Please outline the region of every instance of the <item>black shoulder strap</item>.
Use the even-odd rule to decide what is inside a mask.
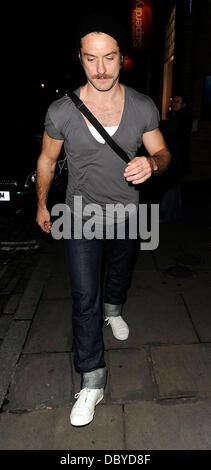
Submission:
[[[84,104],[76,94],[72,92],[68,95],[74,103],[79,110],[86,116],[90,123],[94,126],[104,139],[117,154],[118,154],[127,164],[130,160],[128,156],[124,150],[114,141],[104,128],[90,111]]]

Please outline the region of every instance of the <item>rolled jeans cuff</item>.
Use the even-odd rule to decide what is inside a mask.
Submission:
[[[107,380],[107,369],[105,366],[104,368],[100,368],[90,372],[83,372],[82,374],[81,387],[82,389],[86,387],[87,388],[94,389],[105,388]]]
[[[113,316],[117,316],[121,315],[122,309],[122,304],[118,305],[111,304],[107,303],[104,303],[104,311],[105,317]]]

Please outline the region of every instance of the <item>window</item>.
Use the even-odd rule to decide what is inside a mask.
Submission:
[[[207,120],[211,120],[211,75],[206,75],[204,81],[203,93],[202,100],[202,118]]]

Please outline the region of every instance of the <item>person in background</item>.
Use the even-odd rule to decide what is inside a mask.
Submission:
[[[171,116],[165,137],[167,142],[168,147],[172,155],[172,160],[166,173],[161,178],[159,182],[162,194],[160,202],[160,222],[167,222],[176,219],[181,219],[182,215],[182,205],[181,180],[189,174],[191,170],[190,165],[189,148],[192,126],[192,119],[190,110],[187,104],[187,100],[183,92],[176,92],[173,97],[172,104]]]

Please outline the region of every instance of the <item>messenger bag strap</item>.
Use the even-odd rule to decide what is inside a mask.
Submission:
[[[110,146],[118,155],[120,157],[127,163],[131,161],[130,160],[128,156],[124,150],[115,142],[104,128],[99,122],[96,118],[78,97],[74,92],[73,92],[68,95],[71,99],[77,108],[86,116],[89,121],[97,130],[104,139]]]

